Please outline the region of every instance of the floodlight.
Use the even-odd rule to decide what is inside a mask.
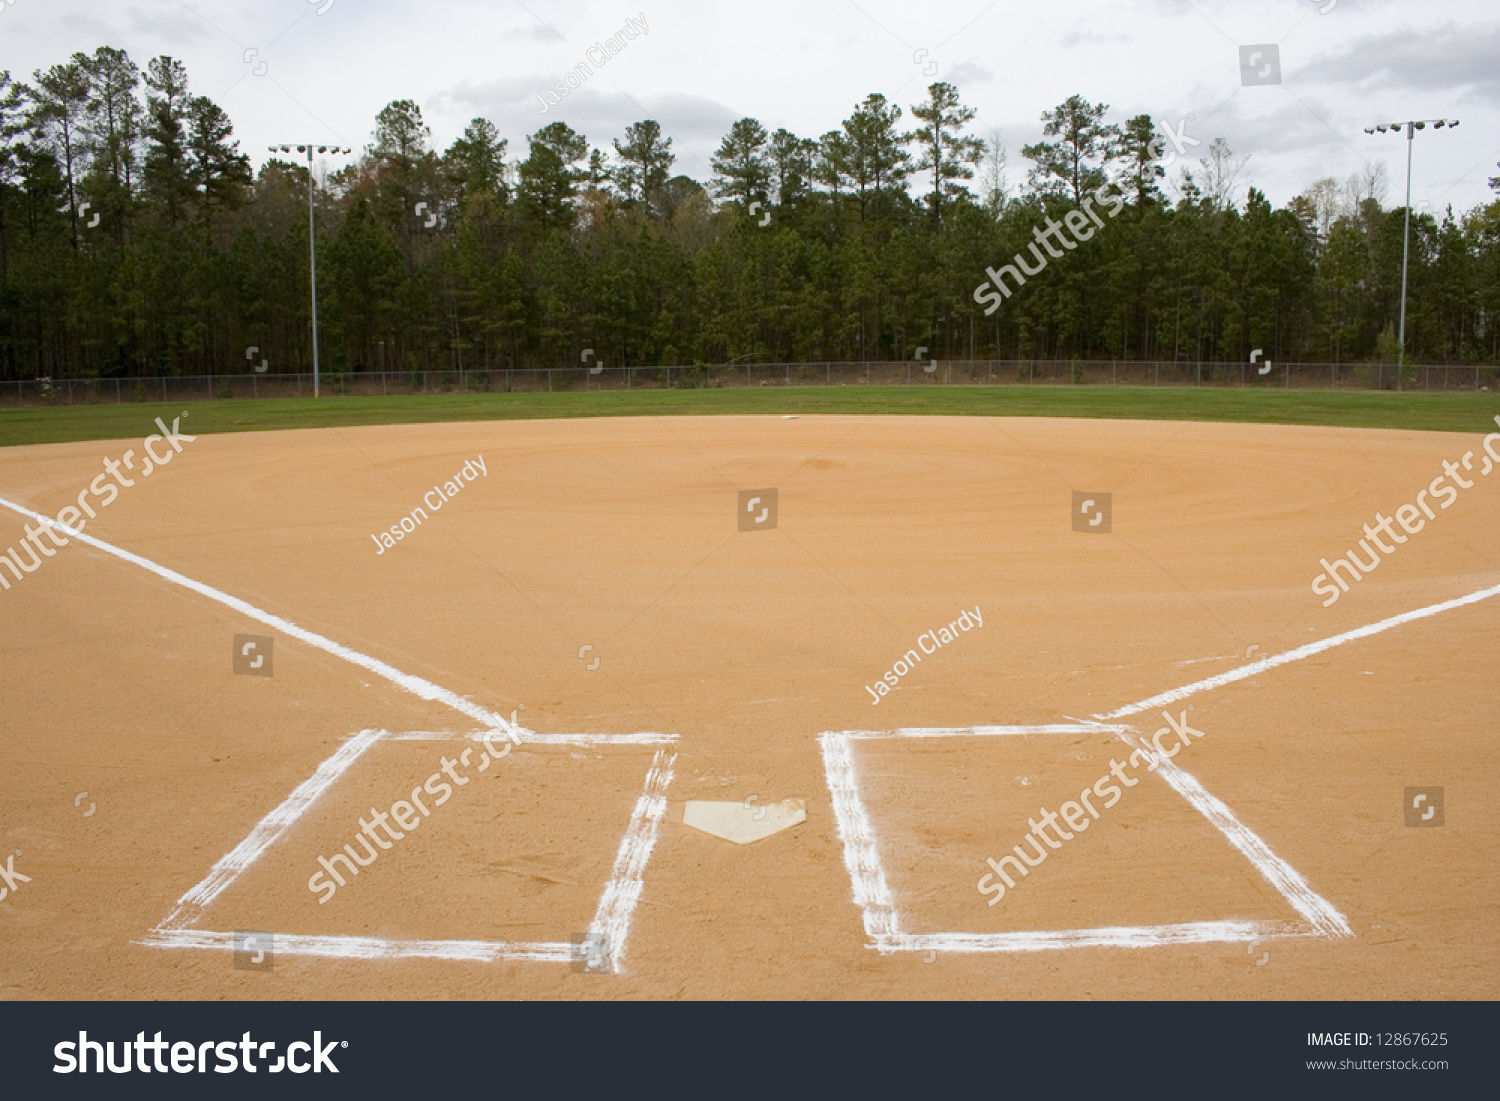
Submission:
[[[1458,126],[1458,120],[1437,119],[1433,120],[1410,120],[1405,123],[1394,123],[1387,125],[1376,125],[1375,130],[1383,134],[1388,130],[1399,133],[1401,127],[1405,125],[1408,144],[1406,199],[1404,211],[1403,248],[1400,313],[1398,336],[1398,369],[1404,365],[1406,315],[1410,238],[1412,164],[1415,132],[1426,128],[1430,121],[1436,130]]]

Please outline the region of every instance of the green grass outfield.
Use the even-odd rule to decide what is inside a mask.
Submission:
[[[780,414],[1024,416],[1265,423],[1478,433],[1495,430],[1493,417],[1500,412],[1500,394],[1359,391],[1337,392],[1184,388],[976,386],[911,388],[834,386],[768,389],[668,390],[549,393],[465,394],[80,405],[0,410],[0,446],[105,439],[138,439],[153,431],[152,420],[190,414],[180,429],[187,434],[502,419]]]

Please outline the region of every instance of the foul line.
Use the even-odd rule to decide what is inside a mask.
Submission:
[[[0,505],[49,526],[117,558],[141,567],[170,582],[206,597],[290,636],[376,674],[408,692],[426,700],[442,703],[487,726],[488,730],[503,730],[514,744],[520,744],[517,728],[501,716],[423,678],[402,672],[374,657],[361,653],[182,574],[56,521],[52,518],[0,497]]]
[[[1373,624],[1330,637],[1158,695],[1121,708],[1107,714],[1094,715],[1098,719],[1107,721],[1158,708],[1195,694],[1241,680],[1272,668],[1322,653],[1345,643],[1374,635],[1400,625],[1488,599],[1500,594],[1500,586],[1494,586],[1465,596],[1388,618]]]

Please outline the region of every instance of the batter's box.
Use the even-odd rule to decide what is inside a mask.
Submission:
[[[901,729],[893,732],[853,731],[823,733],[820,737],[826,775],[856,905],[860,907],[869,946],[881,952],[1007,952],[1090,947],[1137,947],[1210,942],[1249,942],[1289,936],[1346,937],[1352,935],[1343,915],[1311,889],[1304,879],[1190,775],[1128,726],[1097,723],[1073,723],[1036,726]],[[880,739],[1003,738],[1021,735],[1083,736],[1109,734],[1122,741],[1139,764],[1139,774],[1159,777],[1228,840],[1301,919],[1278,922],[1227,919],[1163,924],[998,932],[908,932],[887,880],[877,834],[862,795],[855,766],[855,748],[860,742]],[[984,901],[976,887],[975,906]]]
[[[229,950],[234,946],[234,932],[201,928],[208,910],[248,875],[320,799],[335,804],[329,790],[342,780],[347,789],[351,770],[378,744],[445,743],[440,758],[455,767],[433,784],[425,801],[419,789],[392,810],[408,828],[424,820],[415,807],[439,821],[446,815],[452,826],[445,836],[476,844],[473,830],[462,829],[462,816],[478,811],[474,793],[454,799],[457,779],[514,782],[511,772],[534,755],[511,756],[504,738],[496,735],[417,732],[400,734],[370,730],[352,736],[177,903],[173,912],[140,943],[155,947]],[[619,972],[631,920],[664,811],[674,757],[668,748],[657,748],[595,903],[580,913],[557,914],[557,940],[527,941],[463,939],[413,940],[387,936],[355,936],[275,930],[277,956],[305,955],[357,959],[432,958],[483,962],[509,960],[576,964],[580,970]],[[397,883],[433,864],[432,825],[408,840],[392,825],[372,825],[362,841],[348,847],[356,859],[323,857],[312,870],[333,868],[314,876],[308,890],[329,891],[331,877],[346,880],[328,900],[355,903],[364,917],[384,883]],[[615,735],[522,733],[524,745],[593,748],[671,746],[677,736],[652,733]],[[537,898],[513,899],[512,925],[547,924],[522,918],[545,918],[550,911],[544,904],[536,914]],[[566,883],[571,910],[576,910],[586,883]],[[534,878],[539,870],[511,863],[498,870]],[[327,820],[344,822],[349,808],[334,806]],[[310,894],[305,901],[317,917],[319,905]],[[399,907],[404,917],[421,907]],[[438,810],[438,798],[456,805]],[[498,746],[506,747],[497,759],[489,756]],[[374,877],[376,881],[360,884],[359,877]],[[318,838],[326,851],[339,851]],[[284,903],[277,912],[293,912]]]

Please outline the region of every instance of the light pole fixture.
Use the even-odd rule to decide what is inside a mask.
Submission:
[[[309,174],[309,224],[312,344],[314,398],[320,397],[320,385],[317,320],[315,227],[314,220],[314,186],[313,159],[314,153],[346,155],[352,153],[352,149],[338,146],[304,144],[269,146],[270,152],[288,153],[294,151],[306,154]]]
[[[1408,160],[1403,248],[1402,283],[1398,343],[1398,389],[1400,380],[1400,371],[1404,364],[1405,331],[1411,200],[1412,154],[1415,131],[1425,129],[1430,122],[1436,129],[1459,126],[1459,119],[1430,119],[1426,120],[1410,120],[1403,123],[1380,124],[1365,129],[1366,134],[1385,133],[1389,132],[1399,134],[1404,126],[1408,145]]]

